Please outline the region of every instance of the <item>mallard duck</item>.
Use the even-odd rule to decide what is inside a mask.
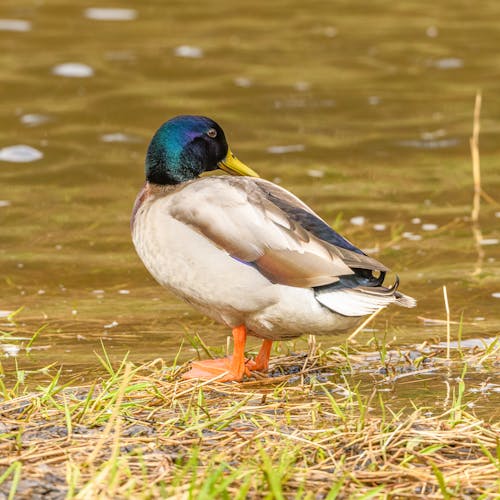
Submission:
[[[230,150],[222,128],[209,117],[185,115],[170,119],[157,130],[148,147],[145,163],[146,181],[136,200],[131,221],[132,238],[137,252],[151,275],[162,285],[206,315],[231,328],[234,341],[233,355],[226,358],[193,362],[185,378],[240,380],[254,370],[267,371],[273,341],[295,338],[303,334],[325,334],[350,329],[362,318],[390,304],[413,308],[416,300],[397,291],[399,279],[390,287],[383,287],[387,267],[363,252],[334,230],[309,207],[286,189],[259,177],[257,173],[237,159]],[[254,360],[247,360],[244,353],[247,334],[263,339],[262,347]],[[232,175],[201,176],[217,169]]]

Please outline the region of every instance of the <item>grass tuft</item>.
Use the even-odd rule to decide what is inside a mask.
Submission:
[[[496,498],[500,493],[500,422],[486,421],[470,413],[471,392],[467,390],[468,366],[493,367],[498,363],[498,340],[470,353],[463,346],[447,359],[442,349],[431,353],[428,347],[416,354],[387,349],[363,352],[350,345],[324,351],[311,340],[310,352],[273,358],[269,378],[248,380],[240,384],[183,380],[178,376],[186,366],[169,366],[160,360],[136,366],[126,359],[115,365],[106,353],[99,356],[107,376],[87,386],[70,387],[61,383],[59,371],[49,384],[32,393],[23,393],[19,385],[2,391],[9,396],[0,404],[0,493],[8,498],[35,497],[50,489],[61,490],[68,499],[99,498],[140,498],[163,497],[220,499],[269,498],[281,499],[346,498]],[[410,401],[406,407],[394,409],[385,387],[394,383],[421,383],[423,375],[430,376],[428,368],[422,369],[423,362],[457,375],[449,378],[449,397],[430,410]],[[369,363],[377,363],[379,375],[368,394],[344,372]]]

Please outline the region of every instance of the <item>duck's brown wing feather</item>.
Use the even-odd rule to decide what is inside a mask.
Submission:
[[[212,176],[193,181],[173,194],[169,210],[171,216],[195,229],[233,257],[254,266],[272,282],[300,287],[314,287],[334,283],[342,276],[354,274],[353,268],[384,272],[388,270],[383,264],[367,256],[335,232],[306,205],[293,195],[282,188],[262,179],[242,177]],[[332,232],[326,231],[325,226]]]

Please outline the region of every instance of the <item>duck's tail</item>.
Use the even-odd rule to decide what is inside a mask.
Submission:
[[[416,299],[397,291],[399,284],[399,279],[397,276],[395,282],[390,288],[379,286],[371,286],[344,287],[339,283],[324,287],[315,288],[315,298],[324,306],[333,311],[346,316],[362,316],[371,314],[380,309],[392,304],[410,308],[416,306]]]

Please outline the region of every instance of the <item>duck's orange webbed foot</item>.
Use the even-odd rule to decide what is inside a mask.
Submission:
[[[188,379],[196,379],[209,380],[217,377],[217,381],[241,381],[245,373],[248,375],[249,373],[245,366],[244,359],[240,366],[238,362],[235,365],[233,356],[228,356],[230,357],[192,362],[192,367],[187,373],[183,374],[183,378]]]
[[[249,375],[250,373],[245,364],[244,352],[247,334],[245,325],[241,325],[232,330],[234,341],[234,348],[233,355],[225,358],[209,360],[197,361],[193,362],[191,370],[183,375],[183,378],[190,379],[198,379],[209,380],[220,376],[217,381],[242,381],[244,374]]]
[[[267,372],[268,368],[272,345],[273,341],[269,340],[264,340],[258,354],[257,355],[254,360],[250,360],[246,362],[246,366],[248,370],[253,371],[260,371]]]

